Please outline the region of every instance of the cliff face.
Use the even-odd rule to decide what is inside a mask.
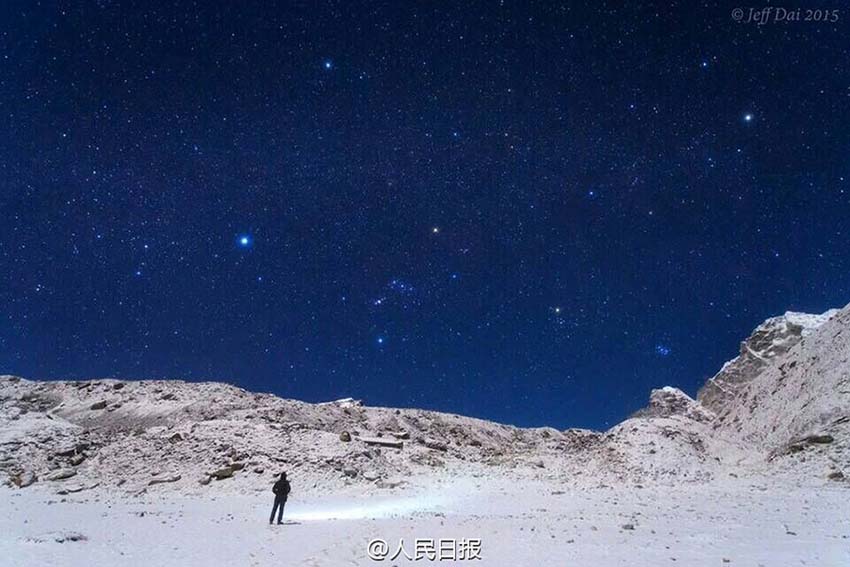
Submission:
[[[726,363],[722,369],[700,389],[697,398],[701,405],[712,411],[723,411],[743,389],[766,369],[775,365],[797,344],[806,336],[810,335],[837,313],[839,310],[831,310],[821,315],[812,315],[790,312],[778,317],[770,318],[756,328],[750,336],[741,343],[739,356]]]
[[[840,481],[850,470],[850,306],[818,315],[791,313],[769,319],[757,327],[749,338],[742,342],[739,356],[727,363],[699,392],[696,401],[677,389],[668,387],[652,391],[649,404],[614,429],[624,438],[652,439],[655,446],[660,438],[677,438],[682,442],[665,449],[669,455],[678,455],[678,467],[703,476],[759,470],[767,474],[789,475],[795,479],[827,478]],[[654,456],[635,461],[635,466],[647,467],[658,461]]]
[[[713,425],[714,430],[763,447],[768,453],[768,460],[775,464],[794,463],[815,473],[821,468],[832,474],[850,469],[850,361],[850,306],[818,318],[818,325],[807,327],[781,355],[772,358],[752,376],[747,376],[746,385],[738,388],[734,401],[717,406],[717,417]]]

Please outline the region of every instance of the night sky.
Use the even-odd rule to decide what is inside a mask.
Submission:
[[[295,2],[198,2],[166,7],[157,2],[27,1],[0,6],[0,372],[35,378],[170,378],[218,380],[312,402],[354,396],[369,404],[437,409],[523,425],[609,427],[645,403],[651,388],[674,384],[691,394],[737,352],[738,344],[762,319],[791,309],[818,312],[850,301],[850,9],[838,12],[838,22],[735,23],[731,4],[612,2]]]

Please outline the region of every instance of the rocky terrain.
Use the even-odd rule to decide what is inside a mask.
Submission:
[[[826,483],[843,486],[850,471],[850,306],[817,316],[789,313],[763,322],[741,346],[741,352],[701,389],[695,401],[678,389],[667,387],[652,391],[648,406],[606,432],[544,428],[524,429],[460,416],[420,410],[368,407],[349,399],[322,404],[310,404],[246,391],[221,383],[190,383],[179,381],[31,381],[11,376],[0,377],[0,477],[13,489],[42,488],[65,496],[95,489],[140,495],[175,490],[186,493],[220,490],[265,490],[279,470],[289,470],[303,493],[331,492],[350,487],[373,492],[402,490],[418,478],[466,475],[493,478],[527,478],[588,487],[710,481],[717,478],[774,475],[795,483]]]

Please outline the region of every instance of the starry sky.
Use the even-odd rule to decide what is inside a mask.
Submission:
[[[788,310],[821,311],[850,302],[850,10],[841,9],[835,22],[738,23],[730,16],[735,4],[619,2],[274,2],[12,1],[0,6],[0,372],[47,379],[111,377],[216,380],[313,402],[352,396],[374,405],[426,407],[523,425],[609,427],[643,405],[651,388],[674,384],[691,394],[737,352],[738,344],[762,319]]]

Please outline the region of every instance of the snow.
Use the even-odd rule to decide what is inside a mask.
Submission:
[[[803,327],[803,336],[807,336],[813,331],[828,321],[838,313],[839,309],[832,309],[820,314],[812,314],[796,312],[786,312],[784,317],[789,323]]]
[[[837,566],[850,564],[850,508],[845,489],[830,488],[771,491],[769,483],[757,484],[734,480],[684,487],[650,487],[642,489],[578,489],[547,482],[509,483],[470,478],[426,490],[414,497],[374,499],[365,494],[342,497],[309,498],[293,495],[285,510],[286,525],[267,525],[271,493],[225,494],[212,498],[192,498],[176,495],[135,498],[107,494],[57,501],[41,491],[0,491],[0,557],[13,558],[19,567],[114,565],[148,567],[182,565],[312,565],[324,567],[378,564],[417,564],[428,560],[373,563],[366,554],[369,540],[384,539],[394,552],[403,538],[406,552],[414,556],[414,539],[441,540],[481,539],[481,560],[467,563],[498,567],[575,565],[592,567],[682,565],[693,567],[722,565],[725,558],[732,565],[801,565]],[[83,535],[84,540],[57,542],[65,534]]]

